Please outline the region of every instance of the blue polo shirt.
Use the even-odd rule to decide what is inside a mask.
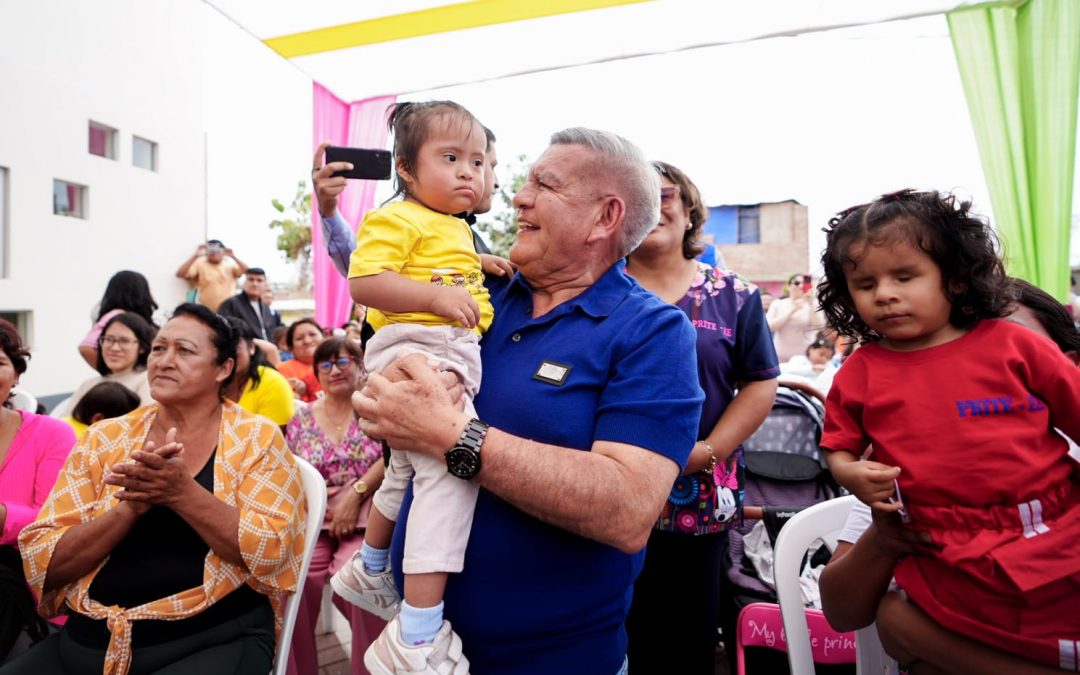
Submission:
[[[685,314],[646,291],[627,275],[621,261],[582,294],[533,319],[531,287],[520,275],[491,289],[496,318],[482,340],[483,380],[475,403],[480,419],[509,433],[543,443],[586,451],[601,440],[631,444],[662,454],[683,467],[696,438],[703,397],[696,370],[695,334]],[[445,597],[446,615],[461,638],[474,675],[616,674],[626,655],[625,620],[634,583],[645,553],[628,554],[536,520],[481,488],[462,574],[451,574]],[[396,526],[392,553],[395,570],[400,570],[411,495],[410,488]]]

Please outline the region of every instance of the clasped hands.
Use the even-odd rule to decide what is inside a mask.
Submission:
[[[193,482],[190,472],[182,458],[183,444],[176,441],[177,430],[171,427],[166,433],[164,444],[159,447],[152,441],[147,440],[142,449],[131,453],[129,461],[112,467],[104,482],[123,488],[113,496],[127,504],[140,515],[148,510],[151,505],[170,505],[178,501]]]

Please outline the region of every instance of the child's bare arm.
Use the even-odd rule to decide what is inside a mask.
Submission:
[[[844,451],[828,451],[827,461],[834,478],[861,501],[876,509],[889,512],[899,510],[903,504],[890,500],[895,494],[895,479],[900,475],[900,469],[877,462],[862,461],[852,453]]]
[[[429,312],[459,323],[471,329],[479,322],[479,307],[469,292],[461,287],[439,286],[410,279],[394,272],[385,271],[375,275],[349,278],[350,293],[354,302],[388,312]]]

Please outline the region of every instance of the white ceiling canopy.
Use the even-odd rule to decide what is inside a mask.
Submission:
[[[380,95],[401,94],[599,62],[693,49],[710,46],[944,13],[960,7],[982,4],[1019,4],[950,0],[547,0],[540,2],[517,0],[476,0],[454,3],[431,0],[366,0],[360,3],[337,0],[204,0],[346,101]]]

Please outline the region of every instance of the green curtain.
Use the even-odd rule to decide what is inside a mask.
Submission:
[[[958,10],[948,13],[948,24],[991,198],[997,229],[1004,242],[1008,272],[1034,283],[1065,302],[1069,286],[1069,244],[1075,156],[1078,88],[1080,81],[1080,0],[1030,0],[1007,5]]]

